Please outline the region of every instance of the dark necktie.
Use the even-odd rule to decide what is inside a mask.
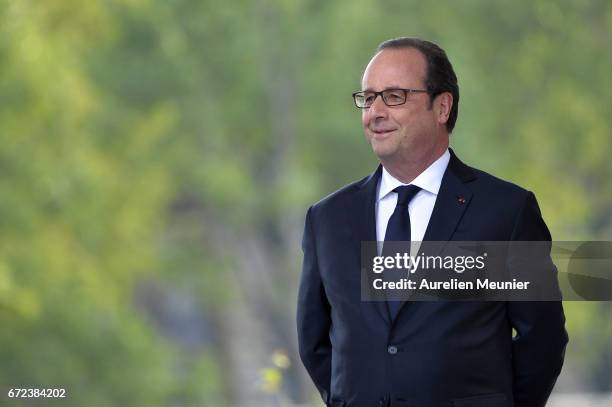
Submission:
[[[385,235],[385,242],[400,241],[411,242],[411,227],[408,209],[408,205],[411,200],[420,190],[419,186],[411,185],[407,185],[393,189],[398,195],[397,203],[394,211],[388,222]],[[391,319],[394,320],[397,315],[402,301],[394,300],[388,300],[387,302]],[[384,248],[388,245],[383,245],[383,256],[391,256],[395,257],[397,251],[392,248]],[[400,273],[400,270],[389,270],[396,281],[403,275],[405,275],[404,270]],[[408,250],[411,245],[401,245]]]

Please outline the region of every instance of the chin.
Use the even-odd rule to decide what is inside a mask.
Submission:
[[[377,141],[371,140],[370,143],[373,151],[379,158],[383,158],[391,156],[395,153],[397,149],[396,146],[388,142],[389,140],[382,141]]]
[[[373,146],[373,151],[378,158],[382,160],[394,156],[395,150],[390,148],[384,148],[380,146],[376,147]]]

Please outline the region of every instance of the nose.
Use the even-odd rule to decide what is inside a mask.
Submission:
[[[388,113],[388,107],[383,100],[382,95],[376,95],[376,96],[371,106],[367,110],[370,120],[375,119],[382,118],[386,118]]]

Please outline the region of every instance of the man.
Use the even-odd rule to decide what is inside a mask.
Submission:
[[[550,235],[531,192],[463,164],[449,148],[449,136],[457,120],[459,95],[456,76],[444,51],[431,42],[410,38],[400,38],[382,43],[366,68],[362,80],[362,91],[354,94],[355,105],[362,109],[362,122],[368,141],[382,164],[372,175],[343,188],[308,209],[303,240],[304,261],[298,298],[297,320],[300,357],[326,404],[333,407],[428,406],[544,406],[560,371],[567,339],[561,302],[457,302],[451,301],[388,303],[386,308],[375,302],[360,301],[361,242],[393,240],[432,241],[550,241]]]

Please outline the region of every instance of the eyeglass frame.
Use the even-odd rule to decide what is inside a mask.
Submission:
[[[354,92],[352,95],[355,106],[360,109],[366,109],[371,107],[374,103],[379,94],[384,104],[389,107],[399,106],[405,104],[408,99],[408,94],[413,93],[426,93],[430,94],[428,90],[417,89],[401,88],[389,88],[378,92],[374,91],[362,91]],[[388,104],[383,95],[384,92],[397,91],[400,90],[404,92],[404,100],[402,103],[394,104]],[[356,99],[356,95],[361,94],[361,93],[365,94],[366,92],[369,93],[374,94],[374,98],[369,106],[358,106]]]

